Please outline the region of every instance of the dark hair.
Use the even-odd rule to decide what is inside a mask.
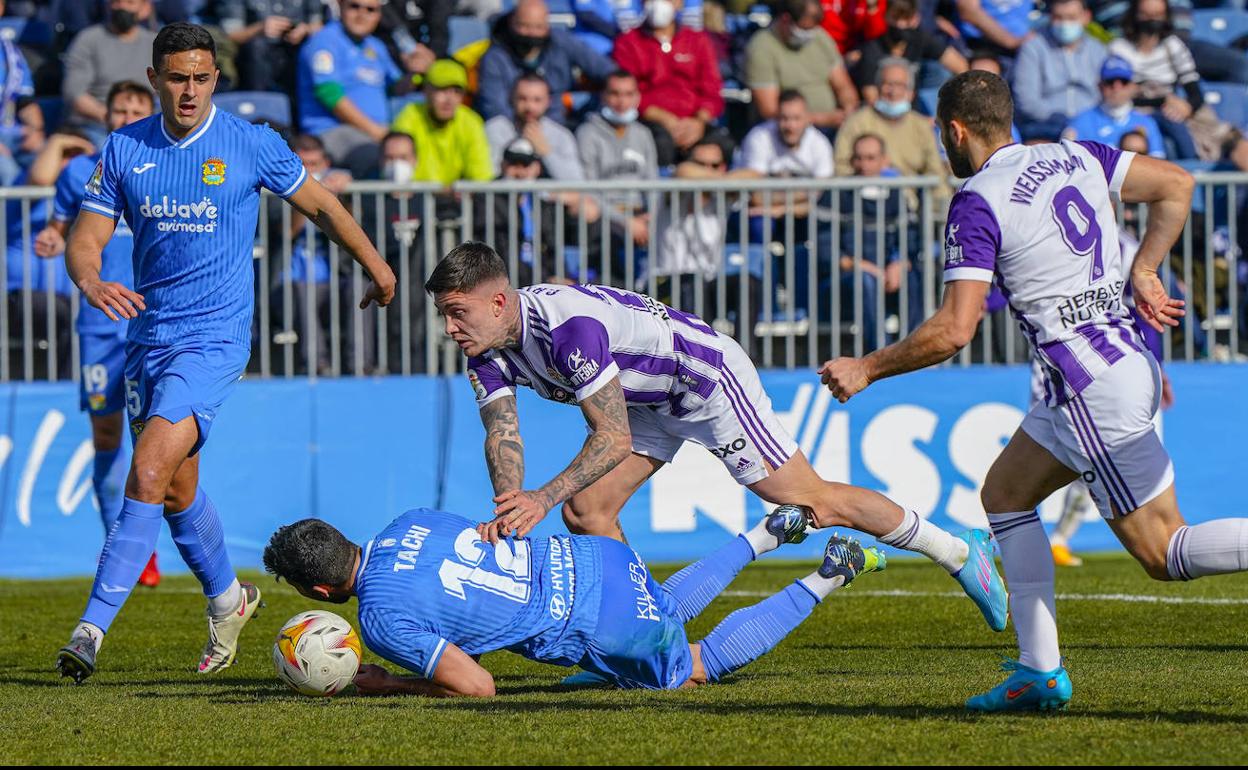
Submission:
[[[476,241],[467,241],[455,247],[439,262],[426,282],[424,288],[430,294],[437,294],[448,291],[466,292],[487,281],[498,278],[508,280],[507,268],[502,259],[489,245]]]
[[[861,135],[855,139],[851,148],[852,153],[856,153],[858,145],[862,142],[868,140],[875,140],[879,145],[881,154],[887,154],[887,147],[883,138],[879,134],[867,132]]]
[[[1118,149],[1125,149],[1125,143],[1129,138],[1134,137],[1143,141],[1146,148],[1151,151],[1153,149],[1150,145],[1149,139],[1146,131],[1142,128],[1135,128],[1124,133],[1120,138],[1118,144]]]
[[[720,132],[708,132],[690,148],[690,153],[699,147],[706,146],[716,147],[721,151],[723,158],[723,163],[726,165],[732,162],[732,155],[735,148],[732,140],[726,133]]]
[[[268,572],[291,583],[306,587],[318,585],[340,586],[351,578],[357,546],[331,525],[318,519],[309,518],[279,528],[272,536],[263,553],[263,562]]]
[[[1087,0],[1048,0],[1046,9],[1051,13],[1052,9],[1056,6],[1065,4],[1071,2],[1076,2],[1086,10],[1088,7]]]
[[[153,95],[148,87],[132,80],[122,80],[113,83],[108,92],[105,101],[105,105],[110,109],[115,98],[122,95],[130,95],[145,98],[149,105],[154,106],[155,103]]]
[[[604,82],[605,83],[614,80],[623,79],[627,79],[635,81],[637,80],[636,76],[632,73],[623,69],[617,69],[608,74]]]
[[[392,139],[402,139],[406,140],[412,144],[415,151],[415,140],[413,136],[406,132],[390,130],[383,138],[379,144],[379,146],[384,146],[384,144]]]
[[[806,99],[800,91],[791,88],[789,89],[785,89],[780,92],[777,105],[781,105],[795,101],[801,101],[806,104]]]
[[[521,83],[541,83],[546,89],[549,96],[551,93],[550,83],[540,74],[532,70],[526,71],[519,75],[513,83],[510,93],[511,100],[513,101]]]
[[[894,21],[907,19],[913,16],[917,11],[917,3],[913,0],[889,0],[886,6],[885,14],[886,20]]]
[[[309,134],[297,134],[290,140],[290,148],[295,152],[319,152],[326,155],[326,149],[324,143],[319,137]]]
[[[788,15],[792,21],[796,22],[805,16],[808,11],[813,9],[818,15],[819,20],[822,20],[823,11],[822,4],[817,0],[778,0],[775,11],[776,16]]]
[[[941,86],[938,95],[937,116],[943,129],[947,127],[954,118],[962,123],[972,134],[987,140],[1010,137],[1013,118],[1013,103],[1008,86],[1002,78],[992,73],[973,70],[955,76]]]
[[[184,22],[177,22],[166,25],[158,32],[153,43],[152,67],[159,72],[166,56],[193,50],[205,50],[210,52],[215,66],[216,58],[216,50],[215,43],[211,35],[204,27]]]
[[[1128,8],[1123,18],[1123,37],[1130,42],[1136,43],[1142,35],[1137,17],[1142,0],[1130,0]],[[1165,29],[1161,34],[1162,39],[1168,36],[1174,31],[1173,10],[1169,0],[1165,0]]]

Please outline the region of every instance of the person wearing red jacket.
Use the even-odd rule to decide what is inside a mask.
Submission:
[[[824,13],[822,24],[824,28],[837,44],[840,52],[844,54],[858,48],[862,43],[880,36],[887,30],[887,23],[885,18],[886,0],[821,0]]]
[[[654,135],[659,165],[671,165],[707,133],[708,125],[722,113],[724,108],[718,64],[710,37],[705,33],[679,25],[677,20],[682,0],[648,0],[645,4],[646,24],[622,35],[615,41],[614,58],[621,68],[636,77],[641,93],[640,115]]]

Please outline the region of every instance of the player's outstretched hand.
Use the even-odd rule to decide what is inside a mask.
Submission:
[[[822,382],[841,403],[845,403],[854,395],[866,388],[870,383],[865,364],[862,359],[844,357],[826,361],[818,370]]]
[[[1175,327],[1179,325],[1179,319],[1185,315],[1185,301],[1169,297],[1163,284],[1155,271],[1147,270],[1132,271],[1131,277],[1134,300],[1139,313],[1149,325],[1159,332],[1164,332],[1166,326]]]
[[[547,514],[551,505],[543,493],[535,491],[511,490],[493,498],[497,505],[494,511],[495,520],[483,525],[479,529],[485,531],[481,538],[495,544],[499,537],[513,534],[518,537],[526,537]]]
[[[359,305],[360,309],[366,309],[370,303],[375,302],[381,307],[387,306],[394,299],[397,281],[392,269],[383,261],[380,266],[375,270],[369,285]]]
[[[353,683],[360,695],[374,695],[385,694],[390,680],[390,673],[384,668],[375,664],[363,664],[359,668],[357,673],[353,679]]]
[[[143,296],[120,283],[114,282],[96,281],[82,286],[81,290],[91,306],[103,311],[111,320],[117,321],[122,318],[133,319],[137,317],[139,311],[146,309]]]

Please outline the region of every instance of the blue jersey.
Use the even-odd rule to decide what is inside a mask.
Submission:
[[[1096,106],[1076,115],[1070,122],[1064,137],[1079,140],[1093,141],[1117,147],[1125,134],[1134,131],[1143,131],[1148,142],[1150,156],[1165,159],[1165,145],[1157,123],[1152,116],[1131,110],[1121,119],[1112,116],[1103,110],[1101,106]]]
[[[984,0],[982,7],[985,12],[1010,34],[1019,37],[1026,35],[1031,29],[1030,15],[1035,3],[1030,0]],[[979,40],[984,37],[978,28],[966,21],[961,21],[960,28],[964,36],[969,40]]]
[[[308,177],[300,160],[271,128],[246,122],[213,106],[201,126],[178,141],[168,134],[160,114],[133,123],[110,134],[86,190],[81,209],[117,219],[124,215],[134,233],[133,265],[136,291],[143,296],[147,308],[129,325],[128,339],[149,346],[205,341],[250,344],[253,297],[253,248],[262,186],[285,198],[296,192]]]
[[[358,600],[361,635],[366,645],[379,655],[425,677],[431,677],[448,642],[471,655],[505,649],[539,661],[571,666],[583,657],[588,639],[597,626],[601,591],[600,578],[602,559],[598,538],[563,536],[535,539],[505,540],[495,547],[479,540],[475,522],[453,514],[418,508],[401,515],[364,547],[355,585]]]
[[[6,290],[10,292],[20,291],[27,285],[34,292],[44,293],[50,289],[53,293],[66,296],[72,293],[73,287],[62,255],[52,259],[41,259],[34,254],[34,237],[47,225],[50,207],[47,199],[43,198],[27,201],[14,198],[5,202],[5,252]],[[26,183],[27,176],[24,171],[14,182],[19,186]]]
[[[377,37],[369,36],[358,42],[351,39],[340,22],[334,21],[307,40],[300,50],[296,89],[297,101],[301,112],[300,121],[303,132],[318,135],[342,124],[315,96],[315,87],[331,82],[341,85],[344,95],[371,120],[382,125],[390,125],[388,86],[399,79],[402,73],[391,58],[384,44]]]
[[[55,221],[71,223],[78,214],[85,192],[85,186],[100,158],[100,153],[90,155],[81,155],[72,159],[63,170],[56,182],[52,216]],[[100,274],[103,281],[120,283],[128,287],[133,285],[132,255],[133,251],[133,233],[123,217],[117,223],[112,237],[103,249]],[[117,330],[119,322],[113,321],[102,311],[92,307],[81,294],[76,328],[81,332],[97,333]]]

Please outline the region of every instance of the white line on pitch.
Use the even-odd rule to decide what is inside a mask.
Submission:
[[[1211,605],[1248,605],[1248,598],[1191,597],[1124,594],[1081,594],[1059,593],[1055,598],[1065,601],[1098,601],[1136,603]],[[958,592],[930,592],[895,589],[891,590],[861,591],[853,590],[845,595],[835,591],[834,596],[855,597],[952,598],[963,598],[965,594]],[[728,597],[763,598],[773,593],[757,591],[725,591],[720,594]]]

